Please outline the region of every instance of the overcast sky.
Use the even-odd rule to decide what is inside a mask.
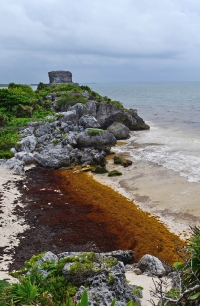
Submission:
[[[14,82],[19,83],[36,83],[40,82],[48,83],[48,71],[57,70],[70,70],[73,75],[73,81],[82,83],[93,82],[134,82],[169,81],[200,81],[200,0],[80,0],[0,0],[0,83]]]

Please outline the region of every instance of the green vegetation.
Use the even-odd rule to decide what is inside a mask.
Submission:
[[[105,130],[97,129],[91,129],[93,128],[87,130],[88,135],[93,136],[99,135],[99,134],[107,132]]]
[[[61,108],[67,109],[68,106],[70,106],[74,105],[78,103],[83,103],[83,104],[87,102],[88,100],[85,98],[81,96],[77,96],[71,93],[63,93],[57,101],[57,103],[55,104]]]
[[[165,290],[162,283],[156,285],[155,288],[154,295],[158,297],[160,300],[158,305],[161,306],[186,305],[191,306],[200,305],[200,229],[196,228],[192,228],[193,234],[192,238],[188,241],[188,245],[184,248],[178,251],[181,261],[174,263],[174,267],[177,274],[175,279],[176,283],[176,286],[172,288],[166,293],[164,294]]]
[[[31,259],[25,262],[25,266],[18,271],[12,272],[11,275],[18,279],[19,283],[10,284],[5,280],[0,280],[0,306],[40,305],[45,306],[74,306],[73,297],[77,291],[77,287],[84,284],[87,277],[94,275],[101,270],[117,264],[117,260],[112,258],[106,259],[106,265],[105,262],[105,258],[99,257],[97,265],[95,261],[95,253],[84,253],[77,256],[71,256],[61,259],[57,262],[53,260],[51,261],[40,261],[44,253],[37,255],[33,255]],[[88,306],[88,298],[87,291],[84,291],[81,300],[78,305]],[[68,271],[70,277],[64,277],[62,271],[66,263],[71,263],[70,269]],[[114,276],[110,273],[108,275],[108,279],[111,284],[114,280]],[[41,269],[46,273],[45,277],[40,273]],[[129,306],[135,306],[138,304],[134,303],[133,304],[129,304]],[[112,303],[113,306],[115,304],[115,300]],[[35,263],[39,260],[39,264]]]

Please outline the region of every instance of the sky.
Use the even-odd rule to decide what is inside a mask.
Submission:
[[[85,83],[142,82],[179,81],[200,81],[200,0],[78,0],[1,0],[0,7],[0,82],[5,84],[10,82],[30,84],[42,82],[49,83],[48,72],[54,70],[67,70],[72,72],[74,82]]]

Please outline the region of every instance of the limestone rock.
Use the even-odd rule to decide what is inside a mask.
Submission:
[[[152,274],[158,276],[163,276],[165,273],[165,268],[164,268],[162,263],[157,257],[147,254],[143,256],[138,263],[138,268],[142,271],[144,272],[148,271]]]
[[[26,152],[18,152],[15,154],[15,158],[21,161],[25,164],[30,164],[34,162],[34,157],[32,153]]]
[[[35,159],[38,163],[44,167],[54,168],[54,169],[62,167],[69,166],[70,164],[70,152],[72,149],[70,146],[62,148],[58,146],[58,147],[53,148],[50,150],[47,148],[44,149],[44,150],[37,154],[35,154]]]
[[[89,288],[86,289],[84,286],[81,286],[76,294],[75,299],[77,301],[79,301],[84,290],[87,289],[89,304],[95,306],[98,302],[98,305],[102,306],[107,305],[105,306],[110,306],[113,299],[116,298],[116,302],[115,305],[120,306],[124,306],[131,300],[138,303],[140,306],[140,301],[133,293],[131,286],[128,285],[126,281],[125,272],[124,266],[122,262],[118,262],[117,264],[110,269],[109,273],[105,270],[100,271],[97,275],[92,276],[87,279],[85,283]]]
[[[95,118],[95,117],[87,115],[82,116],[79,120],[79,124],[83,126],[85,128],[100,128],[100,126]]]
[[[129,263],[135,259],[136,257],[136,256],[134,252],[135,251],[129,250],[116,250],[114,251],[102,253],[100,253],[101,255],[106,256],[111,256],[124,263],[125,265]]]
[[[24,162],[14,157],[10,159],[9,159],[5,162],[5,166],[9,169],[10,169],[14,172],[13,173],[20,175],[24,175],[25,171],[24,173]]]
[[[33,136],[28,136],[22,139],[21,142],[21,150],[19,151],[29,152],[33,152],[35,149],[37,144],[37,140],[35,136],[31,135]]]
[[[94,147],[94,148],[110,150],[111,146],[115,145],[116,143],[116,139],[113,134],[108,131],[106,131],[99,129],[94,129],[96,130],[90,129],[89,128],[84,131],[78,134],[77,137],[77,143],[79,147]]]
[[[117,140],[122,139],[127,139],[129,136],[130,129],[126,126],[123,124],[119,122],[114,122],[112,125],[107,128],[108,131],[112,133],[113,133],[113,134]]]

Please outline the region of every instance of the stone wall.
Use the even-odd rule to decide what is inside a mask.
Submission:
[[[59,70],[61,71],[54,71],[48,72],[49,78],[49,83],[52,84],[57,84],[68,83],[72,83],[72,73],[69,71],[65,71]]]

